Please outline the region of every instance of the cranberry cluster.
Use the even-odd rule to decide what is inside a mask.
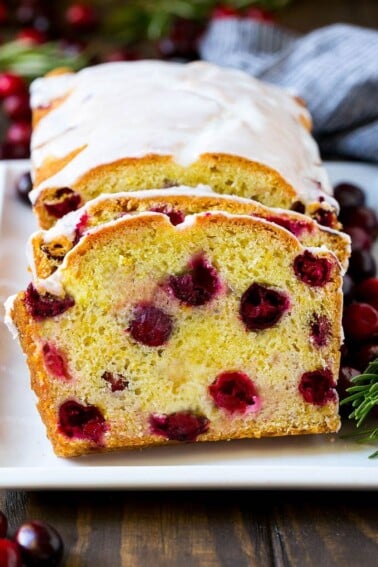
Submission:
[[[30,46],[38,46],[50,41],[57,42],[62,52],[71,55],[79,55],[91,44],[89,49],[94,55],[88,64],[106,62],[138,60],[146,55],[164,59],[187,61],[199,58],[198,43],[208,22],[197,19],[190,19],[183,17],[175,17],[165,36],[152,45],[146,46],[120,45],[111,45],[98,51],[98,44],[107,43],[95,41],[101,33],[101,9],[84,0],[73,1],[63,8],[56,2],[49,0],[0,0],[0,33],[5,32],[7,39],[26,43]],[[29,101],[29,84],[25,78],[12,72],[5,71],[0,73],[0,99],[3,113],[9,122],[0,145],[0,159],[28,159],[31,133],[31,113]],[[234,18],[270,23],[275,21],[271,13],[261,8],[253,7],[238,10],[227,5],[218,4],[210,16],[211,20]]]
[[[343,230],[351,236],[352,251],[349,268],[345,276],[343,285],[344,299],[343,326],[345,335],[345,343],[342,350],[341,367],[338,385],[339,396],[342,400],[346,395],[346,389],[351,386],[351,379],[365,370],[369,363],[378,356],[378,288],[377,267],[372,251],[373,246],[378,236],[378,217],[376,212],[366,204],[366,197],[364,191],[358,186],[348,183],[341,183],[334,187],[334,194],[340,206],[340,219],[343,224]],[[349,407],[345,410],[349,414]]]
[[[7,537],[8,533],[8,523],[7,518],[4,513],[0,511],[0,567],[56,567],[61,564],[64,551],[64,547],[62,539],[58,532],[49,524],[36,520],[25,523],[19,526],[12,538]]]
[[[9,120],[9,124],[6,130],[4,140],[0,148],[0,158],[5,159],[14,159],[27,158],[29,155],[29,149],[31,133],[31,113],[29,103],[28,85],[22,77],[13,73],[5,72],[0,73],[0,96],[3,112]]]
[[[15,3],[0,0],[0,30],[6,32],[8,40],[16,40],[31,46],[36,46],[52,40],[58,41],[62,51],[70,53],[84,49],[84,45],[81,40],[82,34],[95,30],[97,23],[97,17],[94,8],[85,2],[72,3],[67,8],[62,18],[58,15],[56,3],[49,0],[21,0]],[[0,147],[0,159],[21,159],[29,157],[29,152],[31,132],[31,112],[29,100],[29,83],[24,77],[12,72],[4,71],[0,73],[0,100],[2,104],[2,111],[8,122]]]

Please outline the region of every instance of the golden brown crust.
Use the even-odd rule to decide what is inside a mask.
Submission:
[[[216,192],[223,194],[233,194],[259,201],[268,206],[280,207],[289,209],[297,200],[297,193],[277,172],[264,165],[240,157],[223,154],[203,154],[195,163],[186,168],[174,162],[171,156],[148,155],[141,158],[127,158],[93,168],[70,187],[81,195],[84,203],[103,193],[152,189],[174,184],[195,187],[199,184],[207,184]],[[41,228],[48,228],[57,222],[55,218],[48,214],[43,205],[45,201],[49,201],[57,187],[42,190],[34,206]],[[48,178],[55,169],[61,169],[63,162],[50,159],[46,171],[43,166],[37,174],[39,180]],[[66,158],[68,163],[74,156],[74,152]]]

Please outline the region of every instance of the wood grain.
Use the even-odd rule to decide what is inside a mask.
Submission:
[[[218,491],[208,492],[42,492],[0,491],[0,508],[8,515],[11,534],[21,522],[33,519],[47,521],[61,533],[66,547],[65,567],[290,567],[375,567],[377,563],[378,539],[378,520],[377,493],[369,492]],[[346,22],[378,29],[378,2],[374,0],[295,0],[280,16],[281,23],[301,32],[332,23]]]
[[[20,521],[35,519],[48,521],[60,531],[66,545],[66,567],[117,567],[121,566],[186,567],[375,567],[378,545],[377,494],[368,492],[280,492],[276,491],[144,492],[28,492],[9,491],[1,493],[0,506],[9,516],[12,532]]]

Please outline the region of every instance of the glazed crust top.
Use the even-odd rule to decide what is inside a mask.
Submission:
[[[335,206],[329,181],[319,155],[318,147],[310,133],[311,118],[305,107],[290,92],[262,82],[241,71],[228,69],[201,61],[185,64],[146,60],[135,62],[109,63],[86,68],[77,73],[65,73],[37,79],[31,85],[31,103],[34,111],[40,111],[40,119],[35,124],[32,139],[32,171],[40,169],[47,160],[64,158],[77,150],[77,154],[56,173],[41,182],[33,191],[31,197],[34,203],[42,189],[74,185],[77,180],[94,168],[128,157],[133,158],[156,155],[171,156],[179,165],[190,166],[206,153],[239,156],[273,169],[295,190],[304,202],[318,201],[321,196]]]

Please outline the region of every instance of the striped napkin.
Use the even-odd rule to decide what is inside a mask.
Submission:
[[[242,69],[266,81],[291,89],[305,101],[312,115],[314,123],[313,133],[323,154],[367,161],[378,162],[378,31],[344,24],[329,25],[301,36],[275,25],[233,18],[212,21],[202,39],[199,47],[201,59],[227,66]]]

